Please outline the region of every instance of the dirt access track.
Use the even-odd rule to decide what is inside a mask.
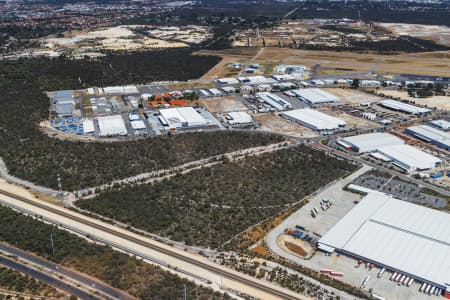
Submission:
[[[384,55],[373,53],[343,52],[303,50],[285,48],[265,47],[261,52],[259,48],[234,48],[220,51],[208,50],[203,50],[196,53],[206,55],[216,55],[224,58],[222,62],[217,65],[202,78],[213,78],[225,73],[224,69],[232,62],[268,64],[277,64],[281,63],[290,64],[302,64],[311,67],[317,65],[321,65],[322,67],[351,69],[351,72],[366,72],[372,70],[378,73],[387,74],[393,74],[404,73],[443,76],[450,76],[450,51],[415,53],[409,53],[390,55]],[[349,73],[349,71],[342,71],[342,73]]]

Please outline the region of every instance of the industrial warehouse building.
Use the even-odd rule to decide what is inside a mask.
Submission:
[[[386,108],[393,110],[415,115],[420,115],[424,114],[431,113],[431,109],[423,108],[412,105],[398,101],[387,99],[388,100],[383,100],[378,103],[380,105]]]
[[[399,167],[408,172],[413,171],[418,171],[436,168],[443,162],[440,159],[430,154],[424,152],[420,150],[409,145],[395,145],[393,146],[386,146],[378,148],[377,152],[390,159],[394,165]]]
[[[391,134],[387,133],[380,133],[372,133],[364,134],[343,138],[342,141],[346,144],[350,146],[352,150],[360,153],[371,152],[381,147],[387,146],[400,145],[404,144],[403,140]]]
[[[317,242],[319,249],[331,253],[335,251],[366,261],[387,269],[393,272],[397,272],[421,282],[424,282],[440,289],[444,292],[450,282],[450,270],[449,266],[450,248],[450,237],[448,229],[450,225],[450,215],[446,213],[392,198],[379,192],[373,191],[364,198]]]
[[[405,132],[414,136],[424,141],[431,143],[436,146],[450,151],[450,133],[439,130],[430,126],[424,125],[420,125],[418,126],[414,126],[406,128]]]
[[[292,108],[292,105],[287,101],[276,95],[272,93],[266,92],[260,92],[255,95],[257,99],[259,99],[269,105],[276,109],[278,111],[280,111]]]
[[[334,103],[340,101],[339,97],[336,96],[317,88],[309,88],[307,89],[300,89],[292,90],[293,93],[303,101],[311,105],[323,104],[330,103]]]
[[[54,110],[59,117],[65,117],[72,116],[73,112],[75,109],[75,102],[73,98],[73,91],[71,90],[63,90],[61,91],[57,91],[53,97]]]
[[[332,133],[346,125],[345,121],[323,113],[309,108],[300,109],[288,111],[283,113],[283,116],[290,120],[310,128],[323,134],[327,134]]]
[[[248,126],[254,124],[252,117],[246,112],[238,111],[240,112],[232,112],[228,113],[227,118],[227,120],[228,124],[234,127]]]
[[[184,128],[191,127],[206,126],[208,123],[194,108],[190,107],[180,107],[176,108],[163,109],[160,111],[159,121],[165,126],[167,126],[171,129]]]
[[[428,122],[432,125],[441,129],[448,130],[446,129],[450,129],[450,122],[442,119],[440,120],[435,120]]]
[[[121,115],[113,115],[111,116],[106,116],[98,117],[98,123],[100,131],[98,135],[102,136],[127,135],[127,130],[123,119]]]

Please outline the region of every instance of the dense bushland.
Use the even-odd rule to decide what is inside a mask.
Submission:
[[[331,181],[352,171],[356,167],[346,161],[340,160],[305,146],[301,146],[293,149],[282,150],[272,153],[233,162],[224,162],[223,164],[190,172],[158,183],[128,187],[103,193],[93,199],[82,200],[77,203],[80,207],[129,224],[144,230],[166,236],[174,240],[202,246],[218,247],[224,242],[248,227],[276,214],[282,210],[289,204],[294,203]]]

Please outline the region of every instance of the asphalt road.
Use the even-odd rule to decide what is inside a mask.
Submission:
[[[18,262],[2,256],[0,256],[0,264],[20,272],[28,275],[38,280],[56,288],[64,291],[72,295],[76,296],[80,299],[102,299],[88,293],[82,290],[75,286],[69,284],[42,272],[38,271]]]
[[[0,251],[16,256],[24,260],[32,262],[35,265],[40,266],[47,269],[52,270],[59,275],[72,280],[78,282],[83,285],[88,286],[92,289],[104,294],[113,299],[122,299],[127,300],[136,299],[123,292],[113,288],[99,281],[77,272],[71,270],[42,258],[35,256],[24,251],[19,249],[2,244],[0,244]],[[99,299],[101,298],[83,297],[79,297],[82,299]],[[85,293],[84,297],[85,296],[90,294]]]

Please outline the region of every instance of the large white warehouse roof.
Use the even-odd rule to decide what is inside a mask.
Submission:
[[[307,108],[303,109],[300,109],[288,111],[283,113],[283,115],[294,121],[295,121],[311,128],[318,131],[332,131],[337,129],[346,125],[346,122],[342,120],[318,111],[312,109]]]
[[[424,152],[420,150],[409,145],[395,145],[393,146],[388,146],[382,147],[377,149],[377,151],[386,156],[392,159],[394,164],[406,170],[406,171],[423,170],[434,168],[440,163],[442,162],[440,159],[430,154]]]
[[[338,102],[340,99],[336,96],[317,88],[309,88],[307,89],[302,89],[292,90],[292,92],[297,95],[296,96],[301,98],[302,100],[307,102],[311,104],[321,104],[325,103]]]
[[[280,111],[291,108],[292,106],[291,104],[277,95],[272,93],[266,92],[258,92],[260,93],[256,93],[256,97],[262,100],[277,110]]]
[[[389,108],[393,110],[400,111],[410,114],[424,114],[429,113],[432,111],[430,109],[424,108],[419,107],[405,103],[398,101],[387,99],[389,100],[383,100],[379,102],[380,105]]]
[[[346,143],[351,145],[354,150],[361,153],[374,151],[378,148],[385,146],[400,145],[404,144],[403,140],[391,134],[387,133],[370,133],[366,134],[363,134],[344,138],[343,141]]]
[[[121,135],[125,135],[127,134],[127,130],[124,122],[121,115],[111,115],[113,116],[108,116],[98,117],[98,122],[100,131],[99,135],[102,136]]]
[[[246,112],[240,111],[238,112],[232,112],[228,113],[228,116],[232,119],[227,122],[232,125],[241,124],[248,124],[253,122],[251,115],[250,115]]]
[[[445,149],[450,150],[450,133],[443,131],[437,129],[433,127],[424,125],[415,126],[409,127],[404,131],[428,142],[430,142],[440,147]]]
[[[181,107],[177,108],[173,108],[165,109],[160,110],[161,116],[170,128],[189,127],[198,126],[202,126],[207,125],[207,121],[192,107]]]
[[[442,120],[436,120],[430,121],[431,124],[442,129],[449,129],[450,127],[450,122],[446,121],[448,120],[440,119]]]
[[[448,229],[450,225],[450,215],[445,213],[399,200],[378,192],[371,192],[365,198],[319,240],[319,243],[350,255],[367,260],[390,269],[443,288],[450,282],[450,270],[449,266],[450,248],[450,235]]]

